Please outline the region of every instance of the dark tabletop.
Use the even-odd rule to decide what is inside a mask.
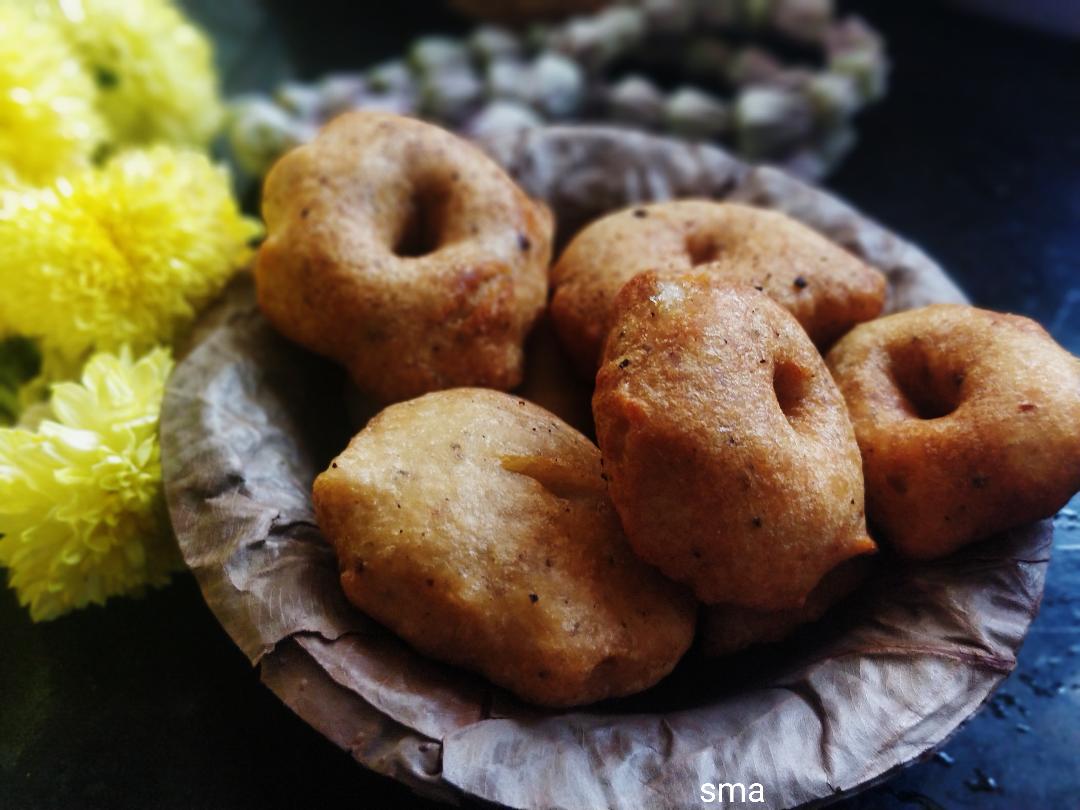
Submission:
[[[33,625],[7,588],[0,592],[0,808],[292,808],[297,807],[432,808],[392,782],[369,774],[292,714],[264,686],[205,606],[190,574],[141,600],[122,599],[45,624]],[[942,263],[979,305],[1027,314],[1041,321],[1070,351],[1080,354],[1080,44],[971,17],[934,2],[852,2],[886,34],[895,65],[889,97],[859,120],[860,144],[827,185],[924,248]],[[1022,649],[1018,667],[990,703],[945,746],[942,753],[839,807],[849,810],[905,808],[1080,808],[1080,498],[1058,517],[1054,554],[1042,609]],[[418,32],[465,26],[436,3],[268,2],[243,14],[243,2],[190,1],[191,12],[216,33],[230,91],[273,86],[291,63],[300,76],[365,65],[397,53]]]

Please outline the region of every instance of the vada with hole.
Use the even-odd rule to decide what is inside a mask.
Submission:
[[[794,315],[818,347],[827,347],[855,324],[878,316],[884,304],[886,284],[884,275],[812,229],[781,213],[739,204],[704,200],[681,200],[634,207],[613,213],[587,226],[570,242],[552,270],[552,317],[559,335],[581,371],[591,377],[595,373],[616,293],[628,280],[647,269],[661,273],[706,272],[728,282],[746,284],[764,292]]]
[[[863,458],[869,519],[882,538],[906,556],[925,560],[943,556],[973,541],[1055,514],[1080,487],[1080,361],[1060,346],[1040,325],[1030,319],[966,306],[941,304],[895,314],[855,328],[828,353],[827,363],[846,400]]]
[[[598,448],[544,409],[508,394],[482,389],[457,389],[434,393],[389,407],[376,416],[316,480],[313,495],[318,524],[337,552],[344,592],[352,603],[429,656],[476,671],[526,700],[549,707],[573,706],[638,692],[656,683],[673,668],[692,642],[697,611],[690,593],[635,557],[622,532],[603,482]]]
[[[508,390],[521,382],[524,338],[545,306],[553,224],[548,208],[528,198],[494,162],[475,147],[451,133],[419,121],[383,113],[355,112],[336,117],[313,141],[286,154],[266,177],[262,207],[268,233],[254,263],[258,302],[265,316],[288,338],[345,366],[360,389],[385,403],[444,388],[471,384]]]
[[[753,287],[729,285],[710,275],[642,273],[626,284],[616,297],[593,402],[593,413],[611,496],[631,545],[640,557],[674,579],[689,585],[701,602],[731,604],[763,610],[799,609],[824,575],[845,560],[876,550],[866,531],[861,460],[844,404],[817,350],[791,314]]]

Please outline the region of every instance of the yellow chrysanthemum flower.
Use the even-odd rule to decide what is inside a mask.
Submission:
[[[261,232],[258,223],[241,215],[232,196],[227,173],[202,154],[162,147],[119,154],[103,166],[43,188],[0,191],[0,334],[17,334],[40,341],[47,376],[54,380],[76,372],[91,350],[114,350],[125,344],[140,352],[158,343],[173,343],[202,306],[218,295],[233,272],[251,258],[250,241]]]
[[[99,109],[106,119],[117,142],[122,145],[143,145],[164,141],[186,146],[205,147],[223,123],[224,113],[209,39],[168,0],[34,0],[39,15],[54,22],[79,54],[86,73],[98,83]]]
[[[105,125],[95,106],[97,95],[95,87],[61,33],[52,26],[35,18],[22,6],[2,4],[0,8],[0,182],[49,183],[56,175],[87,166],[95,150],[105,139]]]
[[[9,582],[35,621],[47,620],[92,603],[100,604],[113,595],[140,593],[147,586],[162,586],[181,564],[163,507],[158,422],[165,383],[173,365],[169,350],[158,348],[134,362],[126,348],[117,355],[97,354],[88,361],[80,383],[55,384],[45,419],[34,429],[0,428],[0,564],[10,569]]]

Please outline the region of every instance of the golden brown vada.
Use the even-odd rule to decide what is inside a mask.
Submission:
[[[385,403],[434,390],[466,384],[509,389],[521,382],[524,338],[545,305],[553,223],[547,207],[529,199],[493,161],[458,136],[419,121],[383,113],[353,112],[336,118],[310,143],[287,153],[266,178],[262,206],[268,234],[258,253],[255,268],[259,307],[285,336],[346,366],[359,387]]]
[[[844,560],[876,549],[866,532],[861,460],[844,404],[818,352],[793,316],[764,294],[699,273],[683,275],[644,273],[631,280],[617,295],[593,401],[594,418],[612,498],[634,551],[673,579],[689,584],[701,601],[773,610],[799,608],[824,574]]]
[[[975,540],[1054,514],[1080,487],[1080,363],[1033,320],[962,305],[942,305],[901,312],[855,328],[828,353],[827,362],[847,403],[863,458],[869,519],[884,539],[906,556],[927,560],[947,554]]]
[[[559,335],[581,371],[591,377],[596,369],[615,294],[630,278],[645,270],[667,273],[693,270],[707,272],[729,282],[744,282],[763,291],[792,313],[819,347],[827,347],[856,323],[877,317],[883,307],[886,283],[883,275],[822,235],[782,213],[739,204],[700,200],[680,200],[625,209],[600,219],[583,229],[568,245],[551,272],[553,292],[551,313]]]
[[[764,611],[743,607],[719,604],[705,607],[701,612],[699,635],[702,652],[708,656],[719,656],[733,653],[752,646],[782,641],[802,626],[818,621],[834,606],[852,593],[864,581],[869,571],[871,558],[859,557],[845,561],[827,573],[810,593],[801,607],[775,611]]]
[[[602,480],[599,450],[586,438],[543,409],[517,397],[485,389],[455,389],[431,394],[384,409],[314,483],[314,501],[319,525],[338,553],[343,589],[351,602],[427,655],[477,671],[529,701],[548,706],[570,706],[633,693],[651,686],[673,668],[693,640],[696,609],[688,592],[637,559],[624,538]]]

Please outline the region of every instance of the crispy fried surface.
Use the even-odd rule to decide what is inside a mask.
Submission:
[[[591,376],[597,365],[614,296],[626,281],[643,271],[682,272],[694,269],[758,287],[795,315],[818,347],[827,347],[855,324],[878,316],[884,303],[885,280],[882,274],[806,226],[783,214],[738,204],[698,200],[685,200],[634,207],[609,215],[588,226],[571,241],[552,270],[552,316],[563,343],[573,355],[580,370]]]
[[[763,611],[738,606],[718,605],[707,606],[701,613],[700,638],[702,651],[709,656],[726,655],[755,645],[782,641],[800,627],[818,620],[837,603],[849,595],[863,582],[869,571],[872,558],[858,557],[844,562],[825,574],[801,607],[775,611]]]
[[[940,557],[974,540],[1054,514],[1080,486],[1080,362],[1063,349],[1035,321],[961,305],[937,305],[900,313],[857,327],[828,353],[828,364],[846,400],[864,460],[868,513],[872,523],[901,553],[921,559]]]
[[[524,337],[545,305],[553,223],[549,210],[527,198],[495,163],[462,139],[429,124],[388,114],[357,111],[340,116],[324,128],[313,142],[290,152],[277,163],[266,179],[262,204],[268,235],[258,254],[255,271],[260,307],[285,336],[346,366],[359,387],[386,403],[460,384],[509,389],[521,381]]]
[[[551,414],[519,398],[489,390],[457,389],[432,394],[387,408],[369,424],[315,482],[314,498],[319,524],[338,552],[343,587],[350,601],[428,655],[478,671],[527,700],[549,706],[577,705],[643,690],[669,673],[692,641],[696,611],[687,592],[638,560],[627,545],[605,490],[597,447]]]
[[[771,610],[799,607],[823,575],[843,560],[875,549],[865,530],[862,472],[858,450],[842,399],[817,352],[795,319],[761,292],[723,283],[706,274],[666,275],[647,273],[636,277],[618,293],[593,400],[594,417],[612,497],[626,532],[637,554],[677,580],[689,583],[700,600]]]

